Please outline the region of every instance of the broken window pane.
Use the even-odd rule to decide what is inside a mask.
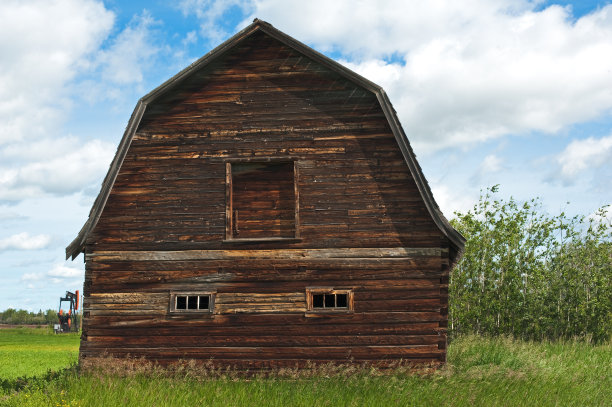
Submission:
[[[342,308],[346,308],[348,305],[348,294],[336,294],[336,306]]]
[[[335,307],[335,295],[333,294],[325,294],[325,308],[331,308]]]

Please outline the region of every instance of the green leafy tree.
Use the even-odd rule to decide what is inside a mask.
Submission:
[[[21,309],[17,310],[12,308],[9,308],[0,313],[0,324],[9,324],[16,325],[33,324],[46,325],[56,323],[58,322],[57,313],[56,311],[49,309],[45,311],[40,310],[36,313]]]
[[[611,226],[603,209],[587,223],[584,217],[569,218],[563,213],[554,218],[544,213],[539,198],[521,203],[512,198],[505,200],[498,197],[499,186],[495,186],[486,190],[472,210],[465,213],[457,213],[452,223],[467,239],[463,257],[451,275],[450,294],[450,321],[451,334],[466,332],[493,335],[507,334],[528,339],[587,336],[599,341],[609,338],[612,294],[610,286]]]

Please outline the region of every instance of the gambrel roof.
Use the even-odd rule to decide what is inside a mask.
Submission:
[[[379,102],[428,211],[438,228],[451,241],[451,261],[455,261],[463,250],[465,238],[453,228],[439,209],[396,114],[385,92],[381,87],[302,43],[278,30],[268,23],[256,18],[253,23],[220,45],[139,100],[131,116],[108,172],[102,184],[101,190],[94,203],[87,220],[77,236],[66,248],[66,258],[74,258],[84,251],[87,239],[99,220],[135,133],[147,108],[154,102],[195,73],[207,66],[243,41],[257,32],[262,32],[340,75],[357,85],[373,93]]]

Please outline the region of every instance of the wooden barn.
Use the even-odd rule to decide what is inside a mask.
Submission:
[[[86,223],[65,253],[73,259],[83,252],[86,265],[81,360],[103,354],[141,356],[165,363],[179,359],[213,360],[217,364],[252,369],[303,365],[310,362],[373,362],[382,366],[392,361],[445,361],[449,273],[462,251],[465,239],[452,228],[439,209],[384,89],[258,19],[252,24],[142,98],[136,106]]]

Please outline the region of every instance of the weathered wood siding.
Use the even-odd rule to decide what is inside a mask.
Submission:
[[[151,357],[165,362],[181,358],[213,358],[218,363],[238,365],[244,367],[289,366],[300,365],[309,360],[342,360],[374,361],[403,358],[418,361],[442,360],[445,356],[444,316],[441,312],[444,306],[440,278],[441,270],[447,267],[446,252],[439,249],[386,250],[397,257],[349,257],[349,252],[284,251],[278,254],[281,259],[272,259],[267,251],[251,251],[251,259],[236,260],[237,255],[223,253],[179,252],[164,256],[134,252],[96,253],[87,257],[89,291],[85,301],[86,325],[81,356],[95,356],[109,351],[115,354]],[[354,291],[354,311],[320,314],[306,311],[305,289],[310,286],[327,286],[349,288]],[[216,291],[215,309],[212,315],[173,315],[168,310],[170,290]],[[365,256],[365,250],[355,255]]]
[[[84,328],[81,357],[89,357],[104,351],[167,360],[192,357],[248,367],[300,365],[307,360],[445,360],[449,242],[432,221],[375,96],[263,33],[256,33],[146,110],[119,173],[100,219],[87,242]],[[227,241],[226,180],[228,159],[285,158],[296,162],[299,203],[298,238],[272,242],[235,243]],[[319,314],[306,310],[306,288],[316,286],[353,289],[354,311]],[[169,298],[171,290],[216,291],[215,309],[211,315],[176,315],[169,312]]]

